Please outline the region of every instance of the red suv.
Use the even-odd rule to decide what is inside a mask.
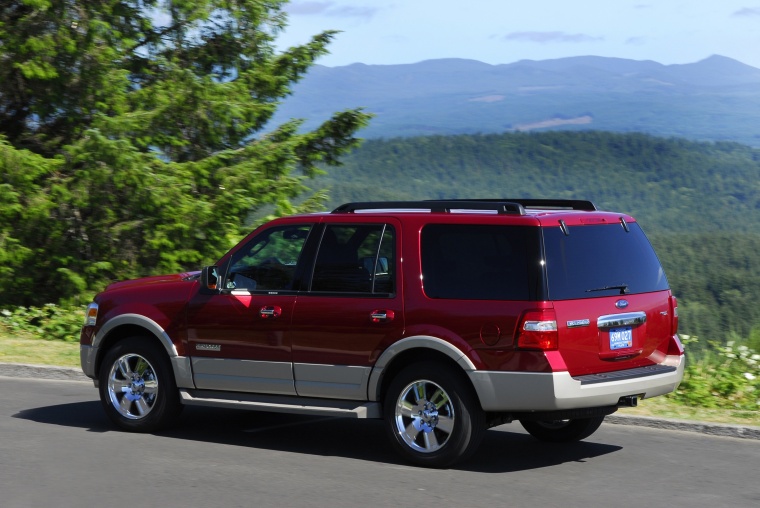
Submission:
[[[516,420],[536,438],[550,442],[585,439],[616,409],[675,390],[683,377],[684,351],[677,337],[677,304],[658,259],[635,219],[625,214],[600,211],[589,201],[501,199],[350,203],[327,213],[280,218],[259,227],[216,263],[197,272],[112,283],[89,307],[81,336],[81,366],[95,382],[108,417],[122,429],[151,432],[174,422],[184,404],[321,415],[384,419],[390,441],[405,458],[420,465],[446,467],[474,452],[487,428]]]

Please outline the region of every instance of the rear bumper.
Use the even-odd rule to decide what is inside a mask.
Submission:
[[[627,376],[625,371],[619,372],[608,381],[589,376],[574,378],[568,372],[536,373],[489,371],[469,371],[468,375],[476,391],[484,410],[496,412],[511,411],[548,411],[606,406],[615,406],[621,397],[635,395],[641,398],[648,398],[669,393],[676,390],[683,377],[685,359],[684,355],[669,355],[660,366],[672,367],[663,369],[661,373],[644,372],[640,369],[632,369]]]

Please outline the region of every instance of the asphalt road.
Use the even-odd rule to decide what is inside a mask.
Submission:
[[[0,507],[95,507],[99,506],[182,507],[359,507],[600,507],[760,507],[760,441],[606,423],[586,441],[567,445],[550,445],[535,441],[515,423],[489,430],[480,451],[468,462],[450,470],[428,470],[403,464],[387,446],[381,422],[322,418],[186,407],[181,427],[152,436],[115,431],[107,421],[91,383],[80,381],[24,379],[0,376]]]

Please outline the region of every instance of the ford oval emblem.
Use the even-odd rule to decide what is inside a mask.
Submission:
[[[616,301],[615,306],[619,309],[624,309],[628,307],[629,306],[629,302],[627,300],[623,299]]]

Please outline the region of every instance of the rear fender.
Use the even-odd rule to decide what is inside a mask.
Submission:
[[[405,338],[393,344],[382,353],[373,367],[368,384],[368,397],[370,401],[378,401],[382,398],[381,388],[383,384],[383,376],[388,367],[399,354],[413,349],[424,350],[431,350],[444,355],[461,367],[464,372],[475,371],[477,366],[459,349],[450,343],[438,338],[430,336],[414,336]]]

